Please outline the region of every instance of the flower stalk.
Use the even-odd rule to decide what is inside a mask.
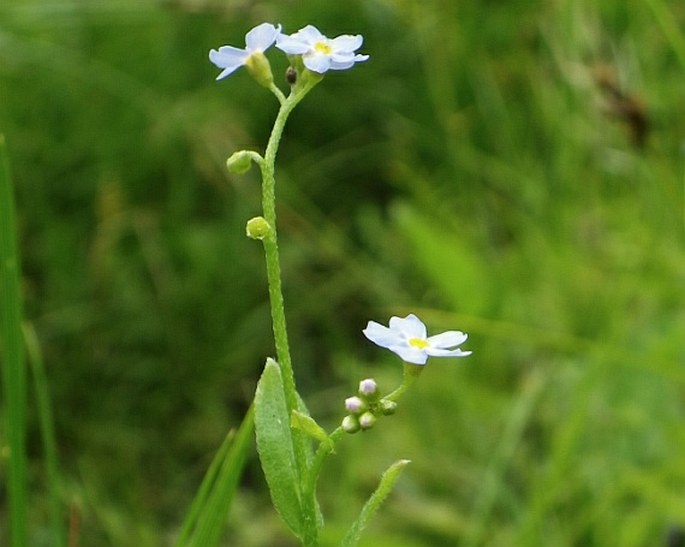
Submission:
[[[277,359],[282,370],[285,394],[289,412],[297,409],[297,393],[288,340],[282,288],[276,219],[275,174],[275,165],[276,155],[287,119],[292,111],[317,82],[313,82],[310,86],[294,89],[286,99],[278,89],[277,97],[281,103],[266,149],[263,161],[259,162],[262,178],[262,206],[264,218],[271,228],[269,234],[263,238],[273,331],[274,335]]]

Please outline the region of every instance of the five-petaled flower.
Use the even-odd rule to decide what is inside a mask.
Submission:
[[[243,50],[232,46],[223,46],[216,50],[212,49],[209,54],[210,61],[223,70],[216,79],[218,80],[226,77],[242,66],[246,65],[252,56],[261,54],[275,42],[281,31],[281,25],[275,26],[269,23],[262,23],[251,30],[246,34],[245,39],[246,46]]]
[[[429,356],[442,357],[463,357],[469,355],[473,352],[461,350],[457,347],[466,341],[468,336],[460,331],[447,331],[440,334],[428,337],[426,327],[422,321],[412,313],[404,318],[392,317],[389,322],[389,328],[370,320],[367,326],[363,331],[364,335],[370,340],[381,347],[389,349],[401,357],[405,362],[424,366]]]
[[[291,35],[280,34],[277,39],[276,46],[287,54],[294,55],[301,55],[305,67],[311,71],[322,74],[330,70],[344,70],[352,67],[355,63],[368,60],[369,56],[355,53],[362,45],[364,38],[360,35],[342,35],[332,39],[328,38],[312,25],[308,25]]]

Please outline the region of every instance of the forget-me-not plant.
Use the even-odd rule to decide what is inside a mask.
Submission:
[[[359,383],[357,393],[345,399],[341,406],[346,413],[339,426],[329,434],[312,418],[297,391],[294,370],[291,361],[281,285],[280,261],[278,252],[275,195],[275,157],[287,118],[294,108],[322,79],[329,70],[345,70],[369,59],[369,55],[358,53],[364,42],[361,35],[343,35],[330,39],[310,24],[290,35],[281,32],[282,26],[263,22],[245,34],[245,49],[226,45],[210,51],[209,58],[221,71],[216,79],[222,79],[244,66],[255,80],[274,94],[280,105],[264,154],[249,150],[236,151],[227,159],[227,168],[234,173],[245,173],[253,163],[260,168],[262,180],[262,214],[249,220],[246,227],[247,236],[262,242],[264,247],[272,321],[276,350],[276,359],[269,358],[257,386],[254,403],[254,418],[259,456],[275,508],[287,526],[305,546],[316,546],[323,520],[316,497],[316,486],[324,461],[345,434],[370,430],[381,417],[394,414],[400,397],[418,376],[429,357],[463,357],[472,353],[458,348],[468,336],[460,331],[449,331],[429,337],[425,325],[413,313],[403,318],[391,317],[388,328],[371,320],[363,332],[370,341],[397,354],[404,362],[404,379],[397,389],[384,396],[374,379],[366,378]],[[341,541],[342,546],[356,545],[363,529],[390,491],[408,460],[399,460],[388,468],[356,520]],[[276,84],[265,52],[274,45],[287,55],[290,63],[286,76],[290,89],[286,96]]]

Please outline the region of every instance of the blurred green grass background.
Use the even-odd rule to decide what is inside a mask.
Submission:
[[[260,212],[257,173],[239,177],[226,173],[224,161],[237,148],[263,148],[276,112],[277,102],[242,71],[217,84],[207,50],[226,44],[241,45],[246,31],[262,21],[281,22],[289,33],[311,22],[328,35],[363,33],[370,60],[348,72],[328,75],[291,117],[279,155],[277,177],[286,309],[299,386],[314,415],[331,428],[342,418],[342,401],[363,377],[373,376],[389,391],[401,380],[398,359],[367,344],[360,332],[367,322],[416,311],[434,331],[456,328],[469,332],[473,357],[453,362],[432,361],[393,419],[382,420],[372,432],[346,440],[324,470],[320,496],[327,520],[326,543],[333,545],[353,519],[384,468],[399,457],[414,460],[362,543],[371,546],[642,546],[662,544],[670,528],[685,525],[685,344],[685,290],[683,139],[685,128],[683,29],[685,5],[676,1],[577,0],[353,0],[342,2],[175,0],[165,1],[5,0],[0,6],[0,130],[7,138],[17,191],[26,313],[41,340],[54,407],[65,496],[83,545],[169,545],[215,450],[245,412],[266,356],[274,354],[261,247],[244,237],[244,221]],[[269,504],[264,482],[254,454],[229,519],[225,545],[293,545]],[[34,409],[30,411],[31,536],[34,545],[44,545],[48,503]],[[270,54],[276,75],[286,70],[284,57]]]

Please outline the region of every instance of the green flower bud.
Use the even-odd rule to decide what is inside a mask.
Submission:
[[[253,160],[252,156],[253,152],[242,150],[234,153],[229,157],[226,163],[229,172],[237,174],[242,174],[246,172],[250,169]]]
[[[247,60],[245,65],[250,75],[261,85],[268,88],[273,84],[274,80],[269,61],[261,51],[254,51]]]
[[[251,219],[247,222],[246,229],[246,233],[249,238],[253,239],[262,240],[266,237],[272,233],[272,229],[268,222],[263,217],[259,216]]]
[[[358,432],[361,428],[359,421],[356,416],[348,415],[343,419],[342,423],[342,427],[345,432],[352,434]]]
[[[390,415],[394,414],[397,408],[397,403],[391,400],[387,399],[380,400],[380,408],[383,415]]]
[[[370,429],[374,425],[376,421],[376,417],[370,412],[366,412],[360,416],[358,420],[360,427],[364,430]]]

